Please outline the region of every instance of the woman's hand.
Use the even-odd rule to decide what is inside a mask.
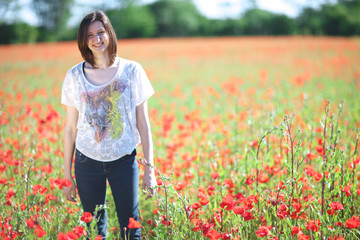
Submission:
[[[144,199],[146,200],[154,196],[156,192],[157,181],[156,180],[154,169],[151,167],[146,166],[145,171],[143,178],[143,182],[142,187],[143,191],[147,192],[147,197]]]
[[[63,192],[65,196],[66,200],[73,202],[76,202],[76,190],[75,183],[72,177],[70,178],[66,178],[69,179],[71,181],[72,185],[71,187],[65,187],[64,185],[63,189]]]

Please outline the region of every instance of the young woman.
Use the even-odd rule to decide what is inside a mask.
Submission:
[[[138,166],[135,159],[136,153],[136,146],[141,142],[144,156],[144,160],[147,164],[143,178],[143,189],[148,192],[147,199],[155,194],[156,181],[153,167],[153,146],[147,107],[147,100],[154,92],[145,72],[139,63],[122,58],[117,56],[117,38],[108,17],[101,11],[96,11],[85,16],[79,26],[78,39],[78,46],[84,61],[71,68],[67,73],[63,83],[61,101],[66,107],[66,122],[64,132],[64,176],[72,182],[72,187],[64,189],[65,198],[70,201],[76,201],[76,186],[84,211],[94,214],[97,206],[105,205],[107,181],[110,185],[115,204],[122,237],[130,235],[130,239],[140,239],[140,229],[132,229],[125,232],[123,227],[127,227],[130,216],[138,221]],[[106,209],[96,212],[98,234],[106,239],[107,217]],[[72,159],[75,151],[75,174],[76,184],[72,177]]]

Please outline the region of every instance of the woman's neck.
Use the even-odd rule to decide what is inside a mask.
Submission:
[[[110,58],[109,58],[108,54],[103,54],[101,55],[94,55],[94,67],[98,69],[105,69],[109,67],[110,66],[109,63]]]

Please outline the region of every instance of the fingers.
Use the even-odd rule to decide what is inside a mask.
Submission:
[[[152,188],[151,188],[148,186],[146,186],[147,190],[146,193],[147,191],[147,197],[144,199],[146,200],[153,197],[155,195],[156,191],[156,189]]]
[[[73,191],[72,190],[73,194],[73,199],[76,199],[77,198],[76,193],[76,189],[73,185],[72,189]]]
[[[63,192],[64,190],[65,199],[72,202],[76,202],[75,197],[76,199],[76,189],[73,187],[69,188],[65,187],[64,188]]]
[[[143,181],[142,186],[142,190],[145,191],[146,191],[146,186],[145,181]]]

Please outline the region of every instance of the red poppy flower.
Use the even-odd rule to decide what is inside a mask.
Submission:
[[[291,227],[292,232],[292,236],[294,236],[296,234],[300,233],[302,230],[302,228],[297,226],[293,227]]]
[[[348,186],[344,186],[343,190],[341,191],[345,192],[346,196],[351,196],[351,188]]]
[[[310,236],[306,235],[301,232],[296,236],[298,236],[298,240],[310,240]]]
[[[242,214],[240,215],[244,214],[245,210],[244,206],[235,206],[233,209],[234,213],[237,214]]]
[[[360,226],[359,217],[357,216],[353,216],[353,217],[347,220],[346,219],[345,226],[348,228],[352,229],[356,228]]]
[[[270,227],[268,226],[260,226],[258,230],[255,232],[258,237],[263,237],[271,235],[270,231]]]
[[[46,236],[46,232],[42,229],[40,225],[37,225],[35,230],[34,233],[36,236],[40,238],[44,236],[45,234]]]
[[[96,236],[94,240],[102,240],[103,239],[102,236],[98,235],[99,236]]]
[[[62,179],[61,184],[63,185],[61,186],[70,187],[68,188],[72,187],[72,182],[68,179]]]
[[[318,155],[315,154],[311,152],[310,151],[307,155],[307,157],[309,160],[313,160],[318,158]]]
[[[252,212],[243,212],[245,213],[241,215],[243,216],[245,221],[250,221],[248,220],[254,219]]]
[[[222,233],[221,235],[221,239],[227,240],[230,239],[231,235],[227,233]]]
[[[228,195],[224,196],[221,203],[220,204],[221,207],[224,208],[226,207],[226,210],[230,211],[231,209],[232,211],[233,207],[235,207],[237,202],[234,199],[231,195]]]
[[[335,222],[335,225],[338,226],[342,227],[344,225],[340,222]]]
[[[26,219],[25,221],[29,228],[34,228],[35,222],[34,221],[30,219]]]
[[[0,184],[6,184],[8,180],[4,178],[0,178]]]
[[[220,175],[216,172],[212,172],[210,175],[213,179],[217,179],[219,176]]]
[[[92,218],[92,214],[89,212],[83,212],[83,214],[80,220],[86,222],[84,223],[88,223],[91,222]]]
[[[308,220],[310,221],[306,224],[304,225],[306,225],[306,229],[309,230],[313,230],[311,231],[318,232],[319,230],[319,225],[321,225],[321,222],[320,224],[319,219],[315,224],[315,221],[313,220]]]
[[[141,226],[141,224],[133,218],[131,217],[130,216],[129,221],[128,228],[132,229],[135,228],[140,228]]]
[[[328,205],[334,210],[343,210],[343,205],[339,202],[333,202]]]
[[[222,235],[215,230],[216,229],[212,229],[208,231],[207,237],[208,237],[212,240],[218,240],[221,236]]]
[[[82,226],[77,226],[73,228],[73,232],[79,236],[85,235],[86,233],[85,228]]]
[[[58,240],[69,240],[69,239],[66,234],[65,234],[61,232],[59,232],[58,235]]]
[[[81,235],[79,235],[73,232],[74,231],[70,231],[66,233],[66,235],[68,238],[69,239],[74,240],[79,239]]]
[[[322,179],[322,174],[319,172],[315,172],[314,176],[314,180],[318,182]]]
[[[301,211],[302,205],[301,203],[294,203],[293,207],[295,208],[295,212],[298,213]]]

